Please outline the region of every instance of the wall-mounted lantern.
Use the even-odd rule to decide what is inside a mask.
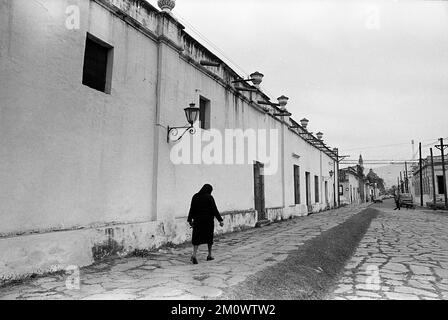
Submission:
[[[170,135],[175,136],[175,137],[179,135],[179,129],[185,129],[182,133],[177,139],[171,141],[177,141],[181,139],[188,130],[190,132],[189,133],[193,135],[196,131],[196,129],[192,125],[196,122],[199,115],[200,109],[196,107],[194,103],[191,103],[188,107],[184,109],[185,114],[187,121],[189,124],[189,126],[177,127],[169,127],[168,125],[167,132],[167,142],[170,142]]]
[[[264,76],[263,74],[257,71],[250,75],[250,79],[252,82],[254,86],[258,88],[262,81]]]
[[[267,105],[279,107],[281,110],[281,112],[279,113],[275,113],[272,115],[277,116],[291,116],[292,114],[287,111],[286,108],[285,108],[288,102],[289,98],[283,95],[277,98],[278,102],[279,103],[275,103],[268,101],[263,101],[261,100],[257,101],[258,104],[263,105]]]
[[[332,170],[329,171],[330,178],[333,177],[334,173],[334,171]]]
[[[283,95],[281,96],[276,100],[278,100],[278,104],[280,108],[285,109],[286,104],[287,105],[289,98]]]
[[[301,121],[300,119],[300,123],[302,127],[306,130],[307,130],[307,125],[308,127],[309,120],[305,118],[304,117]]]
[[[258,89],[263,79],[264,75],[261,73],[257,71],[251,74],[249,79],[241,79],[232,81],[232,83],[245,83],[252,82],[253,85]],[[243,91],[253,91],[253,89],[251,90],[244,88],[239,87],[235,87],[235,89]]]
[[[322,132],[318,132],[316,135],[316,137],[319,139],[317,140],[322,140],[323,136],[323,133]]]
[[[281,109],[280,113],[275,113],[272,115],[277,116],[282,116],[280,117],[288,116],[288,117],[292,115],[291,113],[286,110],[286,106],[288,102],[289,98],[284,95],[281,96],[277,98],[278,103],[273,105],[277,106]]]
[[[157,2],[160,9],[165,12],[169,12],[170,13],[174,8],[176,4],[176,0],[158,0],[158,2]]]
[[[280,107],[283,109],[285,109],[286,104],[287,105],[289,98],[283,95],[278,98],[277,97],[278,103],[274,103],[269,101],[263,101],[261,100],[257,101],[258,104],[263,105],[267,105]]]

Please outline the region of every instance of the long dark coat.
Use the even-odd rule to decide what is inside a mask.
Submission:
[[[193,223],[192,245],[209,244],[213,244],[214,226],[214,217],[220,222],[224,221],[220,215],[213,197],[211,194],[212,188],[210,185],[205,185],[201,190],[193,196],[187,222]]]

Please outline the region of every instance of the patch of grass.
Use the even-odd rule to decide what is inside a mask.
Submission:
[[[380,212],[375,209],[368,208],[357,214],[338,226],[324,232],[319,236],[308,241],[297,250],[289,254],[288,258],[272,267],[259,272],[251,276],[243,282],[226,290],[220,299],[265,300],[309,300],[324,299],[328,291],[333,285],[338,276],[343,269],[346,262],[353,254],[372,221]]]

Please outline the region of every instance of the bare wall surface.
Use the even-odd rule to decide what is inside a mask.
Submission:
[[[10,22],[2,18],[1,33],[8,34],[9,42],[1,47],[1,75],[1,107],[0,128],[2,165],[0,169],[1,189],[0,196],[2,220],[0,233],[5,233],[52,228],[63,228],[115,221],[147,221],[153,218],[150,208],[152,168],[149,164],[153,161],[152,124],[154,120],[156,69],[156,45],[141,34],[91,1],[81,1],[81,16],[90,18],[84,20],[80,30],[69,32],[65,27],[64,9],[69,2],[63,1],[47,1],[49,12],[34,1],[19,0],[15,1],[2,1],[4,6],[10,6]],[[87,31],[113,46],[114,56],[112,91],[109,95],[81,85],[85,39]]]

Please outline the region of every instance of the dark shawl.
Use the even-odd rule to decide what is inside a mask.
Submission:
[[[219,222],[224,221],[220,215],[213,197],[211,193],[213,189],[211,185],[205,184],[200,191],[193,196],[187,221],[193,224],[193,230],[192,241],[193,245],[208,244],[213,244],[214,222],[215,217]]]

